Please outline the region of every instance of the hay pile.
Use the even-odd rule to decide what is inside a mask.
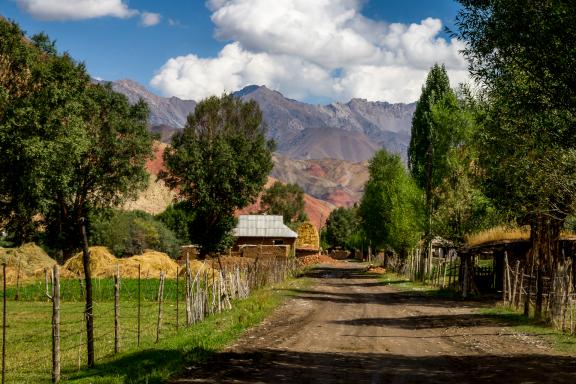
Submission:
[[[44,270],[47,268],[52,268],[57,262],[49,257],[43,249],[33,243],[29,243],[17,248],[0,248],[0,264],[7,263],[6,274],[6,278],[7,284],[15,284],[18,279],[21,282],[44,276]]]
[[[90,268],[91,276],[95,278],[101,278],[113,276],[116,270],[116,266],[120,261],[113,255],[110,252],[106,247],[100,246],[94,246],[89,248],[90,252]],[[72,274],[77,277],[83,276],[83,270],[82,253],[81,251],[64,263],[63,269],[68,271]]]
[[[98,246],[90,247],[91,256],[90,261],[91,276],[97,278],[104,278],[114,276],[118,267],[122,278],[138,278],[138,267],[140,264],[142,278],[158,278],[162,270],[165,273],[167,278],[175,278],[178,264],[165,253],[150,250],[146,250],[142,255],[119,259],[112,255],[106,247]],[[82,253],[80,252],[66,262],[63,268],[75,276],[79,277],[83,275]]]
[[[320,254],[315,254],[317,255],[310,255],[298,258],[298,263],[302,266],[308,266],[318,264],[336,264],[341,263],[338,261],[333,259],[329,256]]]
[[[298,233],[298,237],[296,241],[296,249],[316,250],[320,250],[320,241],[318,232],[315,226],[309,222],[305,222],[299,226],[297,233]]]

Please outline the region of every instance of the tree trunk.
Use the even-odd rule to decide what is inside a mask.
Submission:
[[[542,317],[542,309],[544,289],[544,277],[552,271],[556,261],[559,259],[560,251],[560,233],[564,219],[541,213],[537,213],[531,221],[530,225],[531,229],[530,236],[531,245],[530,254],[536,266],[536,282],[537,286],[535,304],[535,319],[540,320]]]

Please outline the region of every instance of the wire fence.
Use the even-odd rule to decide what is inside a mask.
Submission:
[[[169,279],[162,273],[155,279],[123,279],[118,272],[114,278],[93,279],[94,299],[92,307],[94,328],[94,356],[96,361],[108,358],[119,352],[149,347],[161,340],[176,335],[188,326],[202,321],[208,316],[231,309],[237,301],[247,298],[253,290],[281,282],[298,272],[298,264],[294,258],[284,259],[257,259],[249,266],[224,266],[220,270],[205,268],[195,272],[191,270],[188,263],[180,268],[176,278]],[[4,337],[3,383],[35,383],[52,382],[67,378],[87,366],[87,346],[86,311],[82,289],[85,285],[81,281],[73,279],[60,280],[57,266],[44,282],[35,282],[19,288],[17,301],[14,290],[9,287],[2,290],[7,302],[2,309],[6,319],[3,323]],[[59,345],[56,352],[54,345]]]

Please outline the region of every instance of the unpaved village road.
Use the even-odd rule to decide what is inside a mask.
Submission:
[[[477,313],[478,303],[438,299],[411,292],[403,292],[378,282],[374,277],[359,273],[364,266],[353,263],[346,263],[339,266],[328,266],[317,269],[312,273],[313,283],[309,289],[299,292],[298,296],[288,301],[263,323],[248,332],[235,344],[215,356],[207,365],[189,368],[189,377],[178,379],[175,383],[442,383],[576,383],[576,357],[554,353],[546,344],[536,337],[515,333],[488,316]]]

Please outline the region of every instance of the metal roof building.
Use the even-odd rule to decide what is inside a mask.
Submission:
[[[279,215],[241,215],[237,225],[232,232],[235,237],[265,238],[298,238],[297,234],[289,228],[283,223],[283,217]]]

